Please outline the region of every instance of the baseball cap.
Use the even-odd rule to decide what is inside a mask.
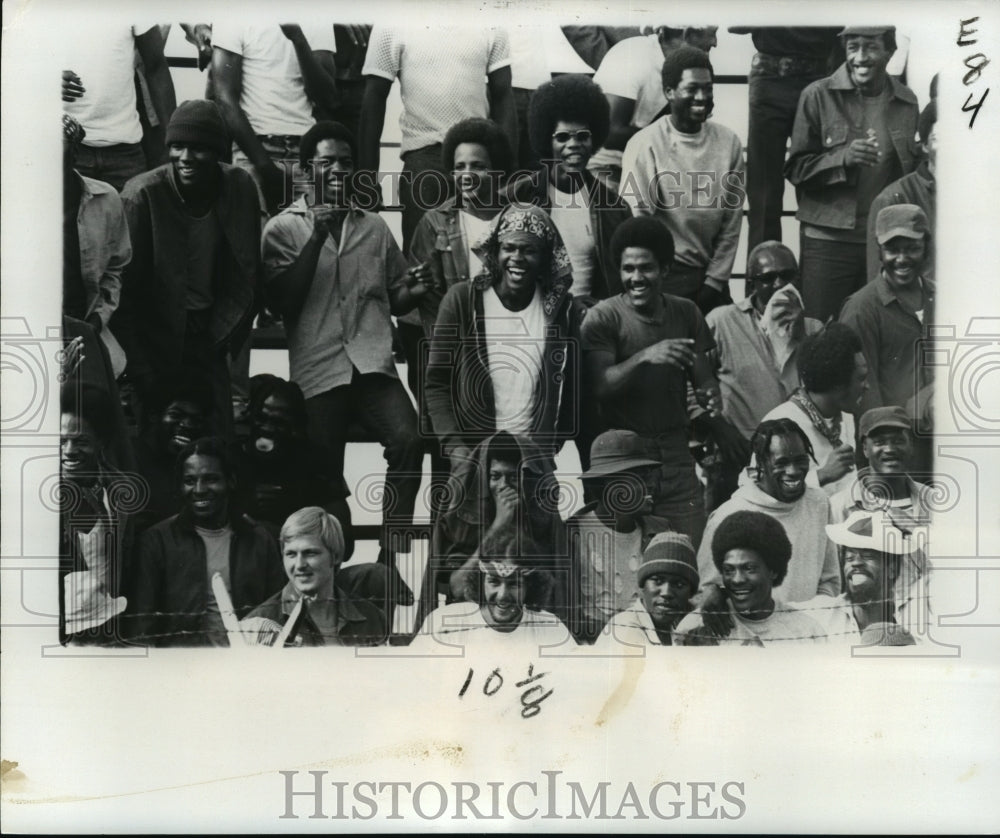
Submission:
[[[899,528],[884,513],[864,510],[856,510],[843,523],[825,525],[826,533],[832,542],[840,546],[857,549],[866,549],[893,555],[909,555],[917,550],[912,534]]]
[[[918,206],[911,204],[898,204],[885,207],[879,211],[876,221],[876,240],[881,246],[894,237],[901,236],[914,239],[923,239],[929,232],[929,223],[925,212]]]
[[[903,408],[898,406],[886,406],[871,409],[865,412],[860,419],[859,428],[859,437],[866,437],[872,430],[882,427],[895,427],[910,430],[912,425],[911,421]]]

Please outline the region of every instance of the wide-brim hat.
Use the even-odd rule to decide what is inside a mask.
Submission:
[[[660,461],[650,457],[640,436],[633,431],[623,430],[610,430],[599,435],[592,444],[590,467],[582,476],[588,478],[620,473],[629,469],[663,465]]]
[[[831,541],[842,547],[871,550],[890,555],[909,555],[918,549],[913,534],[898,527],[883,513],[863,510],[856,510],[843,523],[826,525],[825,530]]]

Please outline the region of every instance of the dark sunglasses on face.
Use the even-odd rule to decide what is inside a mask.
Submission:
[[[798,276],[797,270],[791,269],[780,271],[771,271],[755,274],[752,278],[753,282],[764,284],[774,284],[779,281],[783,284],[788,284],[797,280]]]
[[[560,143],[568,143],[572,138],[580,142],[586,142],[590,140],[592,136],[592,131],[584,129],[573,132],[565,131],[554,132],[551,138]]]

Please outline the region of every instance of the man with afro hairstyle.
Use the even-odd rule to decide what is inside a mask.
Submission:
[[[754,511],[737,511],[721,522],[712,539],[712,557],[729,597],[729,610],[734,623],[733,629],[724,637],[717,637],[704,625],[700,611],[690,614],[681,621],[674,634],[674,645],[713,645],[765,646],[787,643],[826,643],[827,637],[821,625],[805,612],[787,607],[772,591],[784,581],[792,554],[792,547],[781,523],[767,514]]]
[[[662,81],[670,112],[635,134],[625,147],[622,164],[621,194],[636,214],[656,217],[670,232],[675,242],[675,255],[666,291],[695,301],[702,313],[732,302],[728,284],[732,273],[742,222],[742,209],[745,197],[743,151],[741,142],[733,131],[709,120],[713,106],[713,67],[706,53],[693,47],[682,47],[668,55],[663,64]]]
[[[619,269],[613,258],[610,245],[612,235],[619,224],[631,217],[630,210],[617,193],[597,180],[587,169],[592,153],[603,143],[609,128],[608,104],[600,88],[587,76],[569,73],[539,86],[532,97],[528,112],[528,129],[532,147],[542,164],[542,170],[530,178],[521,178],[513,183],[509,192],[514,202],[535,204],[548,211],[566,245],[572,263],[573,277],[572,294],[590,304],[621,292]]]

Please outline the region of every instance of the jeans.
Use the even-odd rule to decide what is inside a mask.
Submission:
[[[79,143],[75,149],[74,166],[82,175],[106,182],[120,192],[128,180],[146,171],[147,163],[141,143],[122,143],[104,147],[90,147]]]
[[[442,161],[442,144],[438,143],[401,154],[403,168],[399,191],[399,198],[402,205],[402,218],[403,252],[408,253],[417,224],[428,209],[436,208],[448,198],[452,187],[450,174],[445,168]],[[421,176],[425,172],[438,174],[429,174]]]
[[[392,524],[407,526],[412,523],[416,497],[421,483],[423,460],[423,441],[418,433],[417,416],[400,380],[380,373],[362,374],[355,370],[350,384],[337,387],[305,400],[309,436],[316,442],[328,447],[332,456],[332,470],[334,475],[343,473],[348,426],[355,418],[383,444],[387,470],[382,498],[383,524],[382,545],[388,545],[388,533]]]
[[[683,432],[659,437],[642,437],[643,443],[650,458],[661,460],[660,485],[653,499],[653,514],[666,518],[670,523],[671,530],[688,535],[697,553],[706,524],[703,487],[697,476],[694,460],[689,452],[686,436]]]
[[[815,318],[825,323],[829,318],[837,316],[844,301],[848,296],[866,284],[867,255],[865,243],[841,242],[810,238],[800,228],[800,258],[802,282],[802,294],[806,316]]]
[[[799,97],[804,87],[823,76],[817,75],[793,75],[781,77],[759,66],[753,66],[749,76],[749,124],[747,144],[747,189],[749,205],[748,251],[763,241],[782,240],[781,217],[785,187],[783,171],[788,141],[791,135]]]

